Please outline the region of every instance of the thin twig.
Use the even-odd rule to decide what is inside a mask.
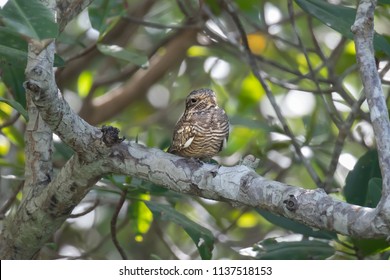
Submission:
[[[95,200],[94,204],[84,211],[80,213],[77,214],[73,214],[69,215],[69,218],[77,218],[85,215],[89,213],[95,209],[99,204],[100,202],[98,198],[97,200]]]
[[[63,257],[71,260],[82,259],[86,259],[95,252],[99,250],[103,245],[111,239],[111,233],[109,233],[105,235],[96,246],[89,250],[79,256],[75,257]],[[122,229],[128,224],[129,220],[125,219],[127,220],[123,220],[117,228],[117,232]],[[60,255],[59,257],[61,257]]]
[[[94,43],[87,47],[83,49],[78,53],[70,57],[66,60],[66,63],[68,63],[74,60],[84,56],[89,53],[95,50],[96,50],[98,42],[94,42]]]
[[[18,112],[13,116],[11,116],[8,120],[7,119],[4,123],[0,124],[0,130],[1,130],[6,127],[13,125],[19,118],[20,117],[20,113]]]
[[[308,74],[303,74],[295,69],[294,67],[290,68],[284,65],[272,60],[270,60],[258,54],[251,54],[264,65],[268,65],[280,71],[294,75],[296,78],[286,81],[279,80],[273,77],[269,76],[263,71],[264,79],[268,80],[275,84],[279,85],[284,88],[289,89],[294,89],[298,90],[297,85],[301,80],[310,78]],[[237,44],[228,38],[222,38],[217,32],[205,25],[204,30],[207,36],[213,38],[212,42],[217,41],[216,47],[220,48],[223,44],[227,45],[226,51],[235,55],[237,50]],[[284,44],[288,46],[296,49],[300,49],[298,45],[284,38],[282,38],[274,34],[270,34],[267,29],[261,28],[256,26],[257,30],[262,33],[266,36],[275,41],[279,41]],[[203,8],[205,13],[211,18],[214,16],[207,6]],[[319,82],[330,84],[332,82],[329,79],[317,78]],[[222,30],[225,28],[223,24],[218,21],[214,18],[215,24]],[[325,65],[320,65],[313,71],[316,73],[322,69]],[[314,94],[319,92],[311,89],[299,89],[305,91],[312,91]],[[238,9],[235,13],[240,13],[245,19],[245,15],[241,13]],[[307,50],[314,53],[315,49],[311,50]],[[326,92],[331,92],[327,88]]]
[[[115,75],[103,76],[93,80],[94,81],[89,92],[88,92],[87,96],[84,100],[83,106],[86,106],[92,102],[95,92],[98,88],[102,86],[109,85],[116,82],[122,81],[131,77],[141,68],[137,65],[131,65],[125,68],[118,73],[113,74]],[[178,30],[165,38],[151,50],[147,56],[150,60],[157,52],[157,51],[181,34],[181,30]]]
[[[228,231],[232,230],[233,228],[237,226],[237,223],[240,218],[251,208],[247,207],[243,207],[245,208],[241,209],[240,213],[228,226],[223,229],[219,231],[215,238],[217,239],[215,240],[219,240],[219,238],[221,235],[225,235]]]
[[[309,71],[309,75],[311,79],[314,83],[317,90],[321,95],[324,98],[322,94],[322,90],[320,86],[315,73],[314,72],[313,68],[305,46],[303,43],[296,26],[293,4],[294,3],[290,0],[288,2],[288,8],[289,16],[292,28],[298,41],[298,46],[299,44],[300,49],[304,55]],[[315,38],[313,31],[310,31],[313,40],[318,49],[317,52],[323,59],[325,61],[326,61],[318,44],[316,39]],[[333,114],[329,114],[329,115],[335,124],[339,124],[340,120],[335,118]],[[326,66],[326,62],[324,63]]]
[[[189,255],[183,252],[174,244],[172,240],[168,239],[168,238],[164,232],[163,232],[158,223],[155,223],[154,230],[156,234],[161,241],[174,258],[178,260],[183,259],[178,256],[178,254],[188,256],[186,259],[189,259]]]
[[[350,113],[347,118],[343,123],[343,124],[339,129],[339,133],[336,140],[330,164],[326,173],[323,188],[327,193],[334,191],[330,189],[330,185],[332,182],[337,166],[338,166],[339,158],[343,149],[345,140],[349,134],[350,130],[359,111],[360,107],[365,100],[365,96],[366,95],[362,94],[358,101],[354,104]]]
[[[288,125],[286,120],[281,112],[279,107],[268,85],[263,77],[261,72],[256,62],[256,58],[252,53],[250,49],[245,30],[231,3],[225,0],[224,2],[226,7],[226,10],[231,17],[237,28],[241,38],[243,44],[244,50],[246,56],[253,73],[258,80],[262,86],[281,124],[286,135],[290,137],[293,146],[295,151],[305,167],[312,179],[316,184],[317,186],[321,186],[322,184],[321,180],[318,175],[310,164],[306,158],[302,153],[301,148],[296,139],[294,135]]]
[[[390,62],[386,62],[388,63],[380,70],[380,76],[382,80],[384,77],[390,69]]]
[[[316,53],[325,63],[326,64],[327,59],[324,54],[320,45],[314,33],[313,18],[309,16],[308,19],[308,24],[311,38],[315,48],[316,52]],[[294,19],[296,18],[296,14],[294,14]],[[296,29],[295,26],[294,29]]]
[[[111,237],[114,244],[121,256],[123,260],[127,260],[128,259],[126,254],[124,250],[119,243],[119,242],[117,238],[117,232],[116,225],[118,218],[119,213],[123,205],[126,200],[126,196],[129,188],[125,188],[122,192],[120,199],[117,205],[111,221]]]
[[[123,16],[122,18],[130,22],[134,23],[148,27],[158,29],[183,29],[194,28],[198,28],[200,27],[199,24],[163,24],[152,22],[146,21],[142,19],[135,17],[131,17],[133,16],[125,15],[127,16]]]
[[[330,185],[332,182],[333,176],[338,164],[338,161],[341,153],[344,146],[344,142],[349,133],[351,127],[361,106],[365,99],[363,94],[360,99],[353,104],[351,112],[348,117],[346,121],[340,121],[340,119],[334,116],[338,116],[330,113],[329,115],[333,121],[339,128],[339,133],[336,141],[335,146],[330,165],[326,173],[326,177],[324,182],[322,186],[327,193],[331,192]],[[290,0],[288,2],[288,9],[291,21],[291,24],[295,33],[304,55],[307,62],[311,77],[315,83],[318,91],[321,91],[317,79],[315,75],[309,58],[305,47],[297,30],[294,17],[293,2]],[[315,45],[317,45],[313,32],[311,32],[313,40],[315,41]],[[322,52],[318,45],[318,52],[322,54]]]
[[[101,86],[107,85],[127,79],[133,75],[134,73],[140,69],[140,66],[136,65],[129,65],[131,66],[125,68],[120,72],[113,75],[100,77],[97,79],[95,79],[90,91],[90,93],[88,93],[88,96],[92,94],[95,89]],[[163,40],[152,49],[147,55],[148,59],[151,59],[157,52],[162,47],[168,43],[173,39],[177,37],[180,33],[180,31],[178,32],[172,33],[172,34]]]
[[[327,173],[328,176],[324,179],[327,181],[323,183],[321,187],[328,193],[332,190],[329,189],[329,184],[332,180],[334,172],[337,166],[339,157],[343,148],[345,139],[348,134],[350,122],[345,127],[342,121],[329,111],[328,110],[329,115],[332,120],[339,128],[339,134],[336,142],[334,151],[330,166]],[[314,82],[317,90],[321,92],[321,89],[318,83],[316,76],[313,71],[313,68],[311,62],[301,38],[297,29],[294,14],[293,2],[290,0],[288,0],[288,12],[290,17],[291,23],[293,30],[306,60],[311,78]],[[325,59],[320,48],[317,43],[313,31],[311,31],[313,41],[314,41],[319,53],[322,54],[324,61]],[[327,104],[324,96],[321,95],[325,104]],[[341,130],[340,126],[344,127]]]
[[[225,50],[233,55],[236,55],[236,51],[237,45],[226,39],[221,37],[218,33],[208,26],[204,26],[204,31],[208,37],[212,38],[214,40],[210,43],[212,44],[215,40],[215,48],[221,48],[221,45],[226,45],[227,47]],[[289,68],[284,65],[281,64],[276,62],[277,61],[270,60],[260,55],[254,55],[256,59],[257,60],[266,65],[268,65],[278,70],[297,76],[303,78],[301,79],[306,78],[300,72],[295,69]],[[219,28],[223,28],[224,27],[219,24],[217,24]]]
[[[6,215],[5,214],[12,205],[13,203],[16,199],[17,194],[20,192],[24,184],[24,181],[23,181],[19,183],[19,184],[12,194],[5,203],[0,209],[0,215],[2,216]]]

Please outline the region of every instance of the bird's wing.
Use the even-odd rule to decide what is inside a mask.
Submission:
[[[215,129],[216,133],[223,135],[221,142],[221,147],[220,145],[219,151],[220,151],[225,147],[226,147],[229,136],[230,125],[229,120],[224,110],[221,109],[218,111],[219,117],[218,116],[219,121],[217,126]]]
[[[172,143],[167,152],[174,153],[175,151],[179,151],[186,148],[190,146],[195,137],[195,132],[194,128],[192,124],[188,122],[181,122],[179,121],[176,125],[174,131],[174,133]]]

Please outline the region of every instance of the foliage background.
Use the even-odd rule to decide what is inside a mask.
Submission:
[[[380,196],[381,181],[373,135],[357,69],[354,46],[349,29],[354,19],[355,1],[322,1],[318,0],[274,1],[249,0],[243,1],[99,0],[95,1],[62,31],[57,38],[56,79],[61,92],[75,110],[89,122],[96,125],[109,124],[118,127],[126,138],[153,147],[166,149],[170,142],[173,127],[183,110],[185,97],[191,90],[207,86],[215,90],[220,105],[229,115],[232,128],[227,148],[215,159],[224,165],[236,165],[248,153],[261,160],[256,171],[267,178],[306,188],[322,187],[337,198],[356,204],[374,207]],[[40,258],[71,258],[116,259],[121,257],[118,247],[131,259],[192,259],[196,258],[231,259],[262,258],[268,259],[389,258],[389,244],[384,240],[357,240],[322,231],[316,231],[263,211],[177,194],[138,179],[114,175],[109,175],[96,185],[40,254]],[[27,43],[19,27],[13,29],[3,8],[0,20],[0,173],[0,200],[2,217],[19,204],[24,172],[23,132],[26,127],[24,112],[25,100],[23,86]],[[379,1],[375,19],[377,60],[387,99],[389,88],[389,40],[390,8],[387,1]],[[246,30],[245,36],[277,103],[277,108],[273,108],[266,92],[253,73],[243,50],[245,43],[225,3],[230,5]],[[60,168],[73,152],[57,139],[54,148],[55,167]],[[284,115],[288,130],[275,113],[275,109]],[[32,9],[37,9],[38,1],[31,1]],[[172,44],[179,51],[170,53]],[[129,96],[123,101],[119,96]],[[10,1],[19,5],[21,1]]]

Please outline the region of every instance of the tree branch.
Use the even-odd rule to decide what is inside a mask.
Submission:
[[[0,259],[31,259],[36,253],[42,247],[69,216],[74,208],[81,201],[91,188],[100,178],[101,170],[99,167],[99,161],[89,164],[81,164],[76,156],[70,159],[51,183],[46,186],[42,185],[35,186],[23,199],[16,212],[6,217],[4,228],[0,237]]]
[[[122,207],[126,200],[126,197],[128,190],[127,188],[123,190],[117,205],[115,211],[111,220],[111,238],[114,244],[117,249],[123,260],[127,260],[128,258],[124,250],[121,246],[118,240],[117,235],[117,222],[120,211]]]
[[[355,21],[351,29],[354,34],[354,38],[358,64],[370,112],[370,116],[375,136],[377,146],[382,177],[382,197],[377,207],[383,213],[389,213],[390,207],[390,122],[385,98],[382,90],[381,83],[376,64],[375,59],[373,42],[374,36],[374,13],[376,4],[376,0],[361,0],[358,7]],[[387,227],[390,225],[387,220]]]
[[[116,145],[110,156],[111,160],[105,164],[111,168],[113,172],[137,177],[163,186],[174,191],[220,201],[226,201],[236,206],[246,205],[263,209],[284,216],[312,227],[334,231],[342,234],[355,236],[360,238],[385,237],[390,233],[390,227],[384,226],[389,220],[389,213],[380,217],[377,210],[358,206],[339,201],[326,194],[322,189],[310,190],[292,186],[267,179],[256,174],[254,170],[243,165],[231,167],[221,167],[215,173],[215,165],[198,163],[191,159],[187,159],[164,153],[160,150],[147,148],[134,143]]]
[[[52,138],[52,132],[47,124],[42,120],[41,113],[33,101],[28,88],[26,91],[26,98],[27,110],[29,117],[25,133],[25,152],[26,156],[25,165],[25,174],[24,195],[28,193],[29,189],[36,185],[46,184],[51,181],[52,173],[52,159],[51,161],[53,143]],[[28,49],[28,62],[26,68],[26,79],[34,79],[39,76],[50,77],[41,83],[43,88],[51,88],[56,85],[53,76],[53,64],[55,47],[53,42],[48,45],[46,49],[42,49],[42,45],[39,41],[31,40]]]

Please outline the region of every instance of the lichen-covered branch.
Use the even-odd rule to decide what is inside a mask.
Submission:
[[[25,133],[25,153],[26,157],[25,166],[25,179],[23,191],[25,196],[31,189],[39,185],[45,185],[51,180],[52,174],[52,148],[53,144],[52,137],[52,132],[47,124],[42,120],[40,111],[32,100],[32,96],[26,89],[26,102],[29,119]],[[33,79],[37,76],[44,74],[48,78],[41,82],[44,88],[50,88],[55,85],[53,63],[54,59],[55,45],[51,39],[41,40],[30,39],[28,46],[28,58],[26,68],[26,79]],[[54,11],[57,4],[53,1],[47,1],[46,5],[50,10]]]
[[[263,209],[289,218],[315,228],[325,229],[346,235],[350,235],[362,238],[385,237],[389,235],[390,229],[387,225],[390,215],[378,216],[378,210],[358,206],[339,201],[326,194],[322,189],[312,190],[292,186],[266,179],[257,174],[254,170],[243,165],[231,167],[220,167],[219,169],[214,165],[200,163],[191,159],[187,159],[168,154],[158,149],[150,149],[130,142],[128,146],[124,144],[114,147],[114,151],[109,157],[113,160],[106,163],[107,167],[113,168],[113,172],[135,176],[166,187],[174,191],[215,200],[226,201],[238,206],[246,205]]]
[[[373,0],[361,0],[358,7],[357,12],[356,19],[351,29],[354,34],[354,38],[358,65],[370,111],[370,116],[375,136],[377,146],[382,177],[382,197],[377,207],[380,211],[381,215],[390,211],[390,122],[387,107],[375,61],[375,56],[373,43],[374,35],[374,13],[377,1]]]
[[[45,244],[60,227],[70,215],[74,207],[82,200],[89,190],[101,177],[102,171],[99,167],[100,162],[98,161],[88,164],[81,163],[75,155],[65,165],[51,183],[34,186],[27,195],[23,199],[16,212],[8,215],[4,223],[4,228],[0,236],[0,259],[31,259]]]

